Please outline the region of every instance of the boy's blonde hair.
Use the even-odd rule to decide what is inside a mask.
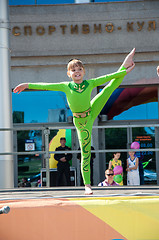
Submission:
[[[81,60],[77,59],[72,59],[68,62],[67,69],[68,71],[73,68],[77,66],[82,67],[84,69],[85,69],[83,64]]]

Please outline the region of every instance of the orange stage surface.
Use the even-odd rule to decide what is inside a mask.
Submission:
[[[137,196],[97,197],[80,197],[53,198],[38,198],[30,199],[0,200],[0,208],[7,205],[12,210],[7,214],[0,214],[0,240],[65,240],[107,240],[118,239],[138,240],[136,239],[148,240],[159,239],[159,196]]]

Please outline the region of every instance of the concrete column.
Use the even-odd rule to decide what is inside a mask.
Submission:
[[[10,61],[9,38],[9,30],[8,7],[8,1],[6,0],[1,0],[0,3],[0,128],[11,128],[12,126],[12,120],[11,97],[11,91],[9,75],[10,69]],[[13,156],[11,155],[0,155],[0,188],[13,188],[14,184],[13,171]],[[10,131],[0,131],[0,153],[5,152],[12,152],[13,150],[13,139],[12,141],[13,133]]]

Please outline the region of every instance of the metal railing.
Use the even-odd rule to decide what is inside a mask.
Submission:
[[[31,155],[40,154],[44,155],[44,157],[46,164],[46,187],[50,187],[50,183],[49,164],[50,154],[61,153],[63,153],[63,151],[49,151],[49,139],[50,131],[53,130],[66,129],[70,129],[75,130],[75,127],[72,125],[62,124],[64,125],[49,126],[49,124],[45,124],[45,126],[32,126],[34,127],[28,126],[30,127],[22,126],[18,126],[11,128],[0,128],[0,132],[3,131],[13,131],[11,132],[23,131],[38,130],[43,131],[44,137],[44,150],[42,151],[34,151],[28,152],[30,151],[22,152],[0,152],[0,155]],[[93,129],[120,128],[126,128],[147,127],[155,127],[159,128],[159,124],[157,123],[149,124],[151,123],[143,124],[135,124],[137,123],[131,124],[114,124],[114,121],[113,124],[109,123],[109,124],[102,123],[101,125],[97,126],[93,126]],[[101,149],[91,150],[92,153],[104,153],[123,152],[134,151],[133,149],[129,148],[125,149]],[[135,149],[136,152],[149,152],[147,151],[155,152],[159,152],[159,148],[146,148],[142,149]],[[73,153],[71,154],[77,153],[75,154],[80,153],[80,150],[72,150],[68,151],[64,151],[67,153]]]

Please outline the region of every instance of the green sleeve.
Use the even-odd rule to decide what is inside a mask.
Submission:
[[[93,87],[96,87],[105,83],[113,79],[119,78],[123,77],[127,74],[125,69],[126,68],[122,67],[123,71],[122,69],[121,71],[106,75],[93,79],[91,79],[88,81],[93,83]]]
[[[68,83],[66,82],[63,82],[59,83],[29,83],[28,85],[29,89],[45,90],[56,91],[61,91],[66,93],[67,89],[67,87]]]

